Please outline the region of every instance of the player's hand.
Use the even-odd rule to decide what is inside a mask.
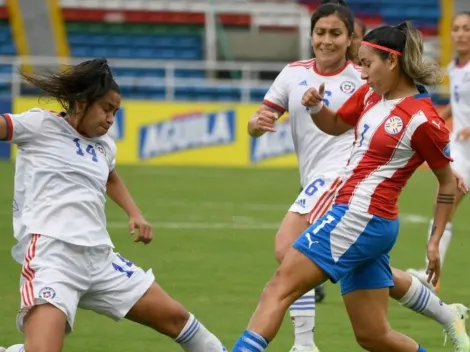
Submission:
[[[141,242],[145,244],[149,244],[153,239],[153,230],[151,225],[145,220],[143,216],[139,214],[140,215],[130,216],[129,221],[129,226],[130,234],[133,235],[137,232],[137,236],[135,238],[134,242]]]
[[[470,127],[467,127],[461,130],[457,133],[457,140],[461,141],[465,141],[469,139],[470,137]]]
[[[427,276],[428,274],[427,282],[431,283],[435,287],[439,280],[441,267],[439,249],[439,244],[431,239],[427,247],[427,257],[429,262],[426,271]]]
[[[276,122],[278,118],[278,114],[275,112],[270,110],[264,109],[260,109],[255,116],[255,130],[257,131],[270,132],[276,132],[275,126],[275,122]]]
[[[315,88],[309,88],[304,94],[302,98],[302,105],[308,108],[309,107],[315,106],[321,103],[323,99],[325,90],[325,86],[323,82],[319,87],[318,90]]]
[[[453,173],[455,177],[457,182],[457,186],[458,190],[464,194],[466,194],[468,191],[467,185],[465,183],[463,179],[460,175],[460,174],[454,171],[453,172]]]

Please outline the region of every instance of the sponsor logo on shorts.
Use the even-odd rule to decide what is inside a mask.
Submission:
[[[55,298],[56,294],[55,290],[49,287],[45,287],[41,289],[39,293],[39,297],[44,299],[46,300],[50,300]]]

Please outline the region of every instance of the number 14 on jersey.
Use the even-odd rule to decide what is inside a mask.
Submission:
[[[91,156],[92,161],[97,162],[98,162],[96,151],[93,145],[90,144],[86,146],[85,150],[87,154]],[[83,149],[82,148],[81,142],[79,138],[74,138],[73,141],[76,147],[77,148],[76,153],[81,156],[85,156],[85,153]]]

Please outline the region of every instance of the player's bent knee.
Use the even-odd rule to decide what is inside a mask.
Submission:
[[[189,318],[189,313],[182,304],[170,297],[158,284],[154,283],[128,313],[125,318],[133,321],[151,328],[158,332],[175,339],[183,329]]]
[[[387,336],[387,332],[379,334],[373,333],[369,331],[365,331],[357,332],[355,330],[355,337],[357,342],[364,350],[369,351],[378,351],[384,346]]]
[[[27,313],[23,319],[23,328],[25,335],[25,350],[29,352],[60,352],[62,349],[64,336],[65,336],[67,325],[67,317],[60,309],[50,304],[43,304],[34,307]]]

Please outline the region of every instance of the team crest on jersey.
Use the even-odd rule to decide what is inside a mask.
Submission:
[[[398,134],[402,130],[404,125],[402,120],[400,117],[396,116],[392,116],[386,120],[384,127],[386,132],[393,135]]]
[[[39,297],[44,299],[46,300],[50,300],[55,298],[56,294],[55,290],[49,287],[43,287],[39,292]]]
[[[101,143],[96,143],[95,147],[98,152],[103,155],[106,156],[106,153],[104,148],[103,145],[99,144]]]
[[[347,94],[351,94],[355,91],[356,87],[355,83],[351,81],[345,81],[341,83],[340,88],[343,93]]]

